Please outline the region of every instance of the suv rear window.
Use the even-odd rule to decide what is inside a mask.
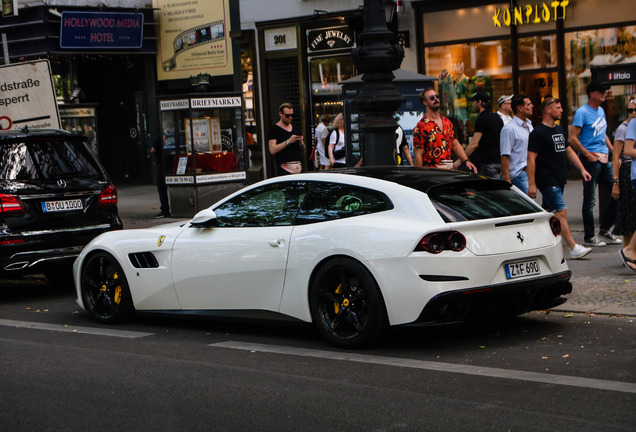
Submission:
[[[436,186],[429,189],[427,193],[439,213],[445,221],[450,222],[485,219],[535,213],[541,211],[540,207],[526,199],[518,193],[510,189],[510,185],[504,182],[496,181],[477,181],[473,182],[465,182]]]
[[[89,178],[100,176],[101,172],[98,167],[93,156],[87,146],[81,140],[59,140],[38,138],[21,142],[10,142],[0,143],[0,178],[7,180],[27,181],[66,178]]]

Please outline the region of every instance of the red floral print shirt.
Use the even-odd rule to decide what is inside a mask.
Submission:
[[[447,118],[441,115],[442,123],[442,131],[435,122],[424,115],[413,130],[413,144],[414,148],[422,148],[424,151],[422,158],[424,166],[434,166],[438,164],[443,160],[450,160],[452,157],[453,142],[455,138],[455,134],[452,122]]]

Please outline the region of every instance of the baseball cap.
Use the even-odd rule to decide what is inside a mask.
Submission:
[[[498,106],[500,106],[505,102],[512,99],[514,95],[502,95],[498,100]]]
[[[609,86],[596,81],[591,81],[588,85],[586,89],[586,92],[588,96],[593,92],[597,91],[602,93],[606,91],[610,88]]]
[[[490,97],[487,93],[483,92],[476,92],[473,96],[469,97],[468,100],[473,101],[479,100],[480,101],[486,102],[490,102]]]

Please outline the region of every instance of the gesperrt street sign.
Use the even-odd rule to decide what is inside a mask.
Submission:
[[[60,128],[60,121],[56,97],[51,74],[50,64],[48,60],[40,60],[36,61],[0,66],[0,130],[21,129],[26,126],[31,129],[52,128]]]

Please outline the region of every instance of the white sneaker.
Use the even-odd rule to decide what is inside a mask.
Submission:
[[[576,244],[574,248],[570,251],[571,259],[580,259],[584,257],[589,254],[592,250],[593,249],[577,244]]]
[[[584,239],[583,245],[587,246],[596,247],[602,247],[607,246],[605,242],[600,240],[596,237],[593,237],[589,239]]]
[[[622,241],[615,236],[610,232],[609,231],[607,232],[599,231],[598,237],[600,237],[600,239],[604,241],[608,244],[614,244],[614,245],[618,244],[622,244]]]

